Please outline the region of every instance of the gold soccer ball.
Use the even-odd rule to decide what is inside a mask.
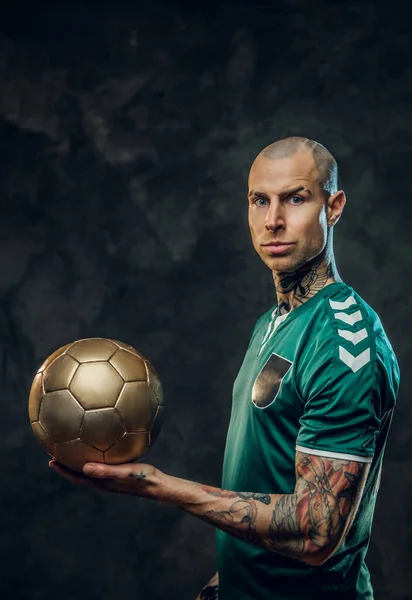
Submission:
[[[88,462],[98,462],[116,464],[134,461],[141,457],[154,442],[161,428],[164,410],[162,389],[158,374],[147,359],[130,346],[114,340],[99,338],[91,338],[73,342],[57,350],[45,361],[35,375],[29,398],[29,417],[34,434],[49,454],[68,467],[79,470]]]

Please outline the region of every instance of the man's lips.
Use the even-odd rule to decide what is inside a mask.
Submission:
[[[273,254],[280,254],[286,251],[294,245],[294,243],[282,242],[270,242],[266,244],[263,244],[263,247],[268,251]]]
[[[293,243],[277,241],[275,242],[269,242],[265,244],[261,244],[264,246],[280,246],[293,245]]]

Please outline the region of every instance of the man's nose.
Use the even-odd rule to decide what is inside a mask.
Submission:
[[[284,209],[282,203],[277,200],[271,200],[269,208],[266,214],[265,227],[269,230],[273,231],[280,228],[284,227],[285,225]]]

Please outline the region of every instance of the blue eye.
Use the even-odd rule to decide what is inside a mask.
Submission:
[[[291,204],[296,206],[304,202],[304,200],[299,196],[293,196],[288,199],[288,200]],[[293,202],[293,200],[298,200],[298,202]]]
[[[255,199],[255,204],[258,206],[264,206],[264,204],[260,204],[259,202],[261,201],[265,203],[269,202],[267,201],[268,200],[262,197],[259,197]]]

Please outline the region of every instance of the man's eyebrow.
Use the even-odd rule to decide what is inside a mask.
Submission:
[[[305,186],[298,186],[298,187],[281,191],[278,195],[282,198],[289,197],[299,192],[304,191],[309,192],[307,193],[311,194],[311,190]],[[268,197],[267,193],[260,192],[252,189],[248,194],[248,197],[255,196]]]
[[[298,187],[284,190],[279,193],[279,195],[281,198],[293,196],[295,194],[302,191],[307,191],[310,195],[311,193],[310,189],[305,186],[300,186]]]
[[[268,195],[266,193],[257,191],[252,189],[248,194],[248,198],[250,198],[252,196],[266,197],[267,199]]]

